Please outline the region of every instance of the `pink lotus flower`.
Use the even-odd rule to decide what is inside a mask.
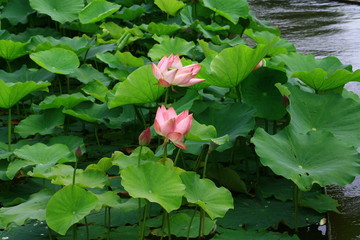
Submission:
[[[263,66],[264,62],[264,60],[262,60],[254,67],[253,71]]]
[[[171,107],[167,110],[163,104],[162,106],[158,108],[155,119],[154,124],[154,128],[157,133],[162,136],[166,137],[165,144],[166,144],[168,140],[172,141],[174,144],[176,146],[183,149],[186,149],[185,143],[182,140],[186,134],[190,131],[193,115],[187,110],[178,115],[176,114],[175,109]]]
[[[160,81],[157,83],[165,87],[176,86],[184,87],[193,85],[200,82],[205,81],[205,79],[194,78],[196,74],[200,71],[202,65],[198,64],[193,64],[183,67],[179,55],[174,56],[172,53],[169,57],[165,56],[161,59],[157,66],[152,62],[152,71],[155,77]]]

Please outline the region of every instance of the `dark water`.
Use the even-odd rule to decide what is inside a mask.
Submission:
[[[320,58],[327,56],[336,56],[345,64],[352,64],[353,70],[360,69],[360,5],[342,3],[332,0],[248,0],[250,7],[259,19],[268,21],[279,28],[283,32],[281,36],[294,44],[300,53],[312,54]],[[360,240],[360,177],[358,177],[353,184],[343,187],[332,186],[327,189],[328,193],[339,201],[343,215],[334,214],[330,214],[330,223],[327,228],[330,240]],[[345,86],[350,90],[360,95],[360,82],[351,82]]]
[[[299,52],[303,53],[312,54],[319,57],[332,56],[336,56],[345,64],[349,64],[353,65],[353,70],[360,69],[360,5],[349,4],[328,0],[248,0],[250,7],[259,19],[268,21],[279,28],[282,33],[282,37],[295,44]],[[350,90],[360,94],[360,83],[352,83],[346,86]]]

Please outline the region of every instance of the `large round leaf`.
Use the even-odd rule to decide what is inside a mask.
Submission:
[[[163,11],[170,15],[175,16],[176,12],[180,9],[186,5],[182,1],[174,0],[155,0],[154,3]]]
[[[58,96],[54,95],[51,95],[47,97],[39,104],[42,109],[47,109],[64,107],[65,109],[72,108],[84,101],[92,101],[94,100],[87,97],[85,97],[82,93],[79,92],[72,94],[63,94]]]
[[[30,54],[30,58],[34,61],[40,66],[53,73],[66,74],[72,73],[76,71],[80,64],[77,55],[72,51],[61,48],[51,48],[51,49],[38,52]]]
[[[360,130],[359,126],[360,120],[360,113],[359,115],[360,104],[354,100],[349,98],[344,98],[340,95],[336,94],[318,95],[303,91],[296,87],[287,86],[291,90],[289,112],[291,116],[291,125],[298,133],[306,133],[313,130],[326,130],[331,132],[338,138],[346,142],[352,146],[359,147],[360,145]]]
[[[314,183],[324,186],[334,184],[343,186],[352,182],[356,176],[360,174],[360,158],[355,148],[350,146],[337,138],[329,132],[323,131],[313,131],[306,134],[299,134],[292,131],[287,128],[275,135],[269,135],[262,129],[258,127],[251,141],[255,144],[255,149],[263,165],[270,167],[275,173],[293,181],[303,191],[309,191]]]
[[[90,213],[96,206],[99,200],[94,194],[87,191],[75,185],[69,185],[60,190],[50,199],[46,208],[46,221],[49,227],[55,231],[60,234],[65,235],[68,229],[74,224],[78,222]]]
[[[29,116],[21,121],[15,128],[15,132],[19,134],[21,137],[25,138],[29,136],[37,134],[44,135],[51,134],[56,132],[56,127],[60,125],[64,124],[64,114],[58,109],[53,109],[45,111],[43,114],[34,114]],[[57,129],[60,130],[60,128]]]
[[[233,199],[230,191],[223,187],[218,188],[211,180],[207,179],[200,179],[200,176],[194,172],[186,172],[180,175],[183,182],[186,186],[185,192],[185,196],[188,202],[196,204],[202,208],[210,217],[212,219],[224,216],[229,209],[233,209]]]
[[[214,57],[212,61],[210,66],[211,70],[211,76],[213,77],[207,78],[207,83],[210,84],[221,87],[235,87],[241,82],[252,72],[255,67],[264,57],[276,42],[278,40],[276,39],[266,44],[258,44],[257,47],[253,49],[245,45],[238,45],[234,47],[227,48]]]
[[[170,38],[164,39],[159,43],[161,44],[156,44],[149,50],[148,55],[152,60],[156,60],[160,59],[164,56],[169,56],[170,54],[189,55],[191,48],[192,50],[195,46],[194,42],[189,42],[181,38],[176,37],[174,38]]]
[[[19,23],[26,24],[27,22],[27,16],[33,12],[29,4],[29,0],[19,0],[15,1],[8,1],[7,5],[5,7],[2,11],[1,18],[5,18],[9,20],[9,22],[13,25],[15,25]]]
[[[40,90],[48,90],[47,88],[50,84],[51,83],[44,82],[40,82],[38,83],[30,81],[24,82],[25,83],[19,82],[14,84],[12,83],[6,83],[2,80],[0,80],[0,108],[10,108],[13,106],[24,97],[32,92]]]
[[[84,1],[82,0],[30,0],[30,6],[34,9],[41,13],[49,15],[52,19],[61,23],[70,22],[74,21],[77,17],[79,12],[80,12],[84,5]]]
[[[103,0],[94,0],[91,2],[83,9],[81,11],[79,14],[79,19],[82,24],[87,24],[97,22],[102,20],[109,16],[118,10],[119,10],[120,6],[120,5]]]
[[[248,16],[248,2],[245,0],[225,0],[227,1],[219,0],[204,0],[204,6],[209,8],[218,14],[222,16],[230,21],[234,24],[237,24],[240,17],[245,18]]]
[[[284,84],[287,80],[287,77],[285,73],[279,71],[266,68],[261,68],[251,74],[242,82],[241,87],[241,91],[244,102],[254,107],[257,111],[256,116],[264,118],[271,120],[277,120],[283,117],[286,113],[286,109],[283,103],[281,95],[279,91],[274,85],[279,82]]]
[[[126,191],[128,191],[131,196],[137,198],[144,198],[148,200],[159,204],[168,212],[180,208],[185,187],[180,178],[172,169],[153,162],[149,162],[138,166],[128,166],[121,171],[122,183]]]
[[[26,47],[27,43],[15,42],[11,40],[0,40],[0,57],[10,61],[25,55],[27,54]]]
[[[125,81],[115,86],[113,92],[108,94],[109,101],[108,106],[111,108],[127,104],[144,103],[148,103],[156,101],[164,92],[166,90],[160,85],[156,85],[158,81],[153,75],[151,69],[150,64],[145,66],[141,67],[131,73]]]

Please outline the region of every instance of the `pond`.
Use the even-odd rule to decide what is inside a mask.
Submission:
[[[279,27],[282,33],[282,37],[293,43],[301,53],[312,54],[318,57],[332,56],[336,56],[345,64],[349,64],[353,65],[353,70],[360,69],[360,5],[337,2],[338,1],[308,0],[249,0],[250,9],[254,11],[257,17],[262,20],[266,20]],[[329,240],[353,240],[360,239],[360,178],[357,178],[353,184],[343,187],[330,186],[327,190],[330,195],[338,199],[342,206],[341,210],[344,215],[332,214],[330,216]],[[345,86],[353,92],[360,94],[360,82],[351,82]]]

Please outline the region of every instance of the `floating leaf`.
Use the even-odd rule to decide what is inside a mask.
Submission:
[[[19,134],[22,138],[25,138],[29,136],[37,134],[44,135],[51,134],[55,132],[56,131],[56,127],[63,124],[64,122],[64,114],[60,111],[57,109],[53,109],[51,110],[46,111],[42,114],[34,114],[29,116],[20,122],[15,128],[15,132]]]
[[[314,131],[310,132],[305,135],[296,133],[288,128],[272,136],[268,134],[262,129],[258,128],[250,142],[255,143],[255,152],[259,155],[262,164],[271,168],[275,173],[293,181],[303,191],[309,191],[314,183],[316,183],[323,187],[327,185],[334,184],[343,186],[352,182],[356,176],[360,174],[360,158],[354,147],[352,147],[334,137],[331,133],[324,131]]]
[[[25,83],[19,82],[15,84],[10,83],[6,83],[2,80],[0,80],[0,107],[3,108],[10,108],[27,95],[34,91],[43,90],[48,91],[47,86],[51,85],[49,84],[51,83],[42,82],[36,83],[31,81],[23,82]]]
[[[15,223],[18,225],[24,224],[26,220],[30,219],[34,219],[42,221],[45,220],[45,208],[47,204],[53,193],[47,189],[43,189],[43,190],[37,193],[31,195],[29,199],[25,202],[15,206],[11,207],[4,207],[0,208],[0,212],[1,216],[0,221],[0,225],[7,228],[11,223]]]
[[[289,106],[289,112],[291,116],[291,127],[297,132],[306,134],[305,133],[312,131],[324,130],[329,131],[337,137],[351,145],[356,147],[360,146],[360,134],[353,134],[359,132],[360,115],[359,110],[360,106],[359,103],[351,99],[344,98],[337,94],[333,94],[319,95],[305,92],[296,87],[287,86],[291,93],[290,98],[291,103]]]
[[[76,71],[80,64],[77,55],[72,51],[61,48],[50,48],[52,49],[37,52],[30,54],[30,58],[34,61],[40,66],[53,73],[66,74],[72,73]],[[61,59],[61,61],[58,60]]]
[[[59,22],[63,24],[66,22],[71,22],[77,19],[78,18],[78,14],[82,9],[84,7],[84,3],[83,0],[30,0],[30,6],[34,9],[41,13],[49,15],[52,19]]]
[[[148,200],[160,204],[168,213],[180,207],[185,187],[182,183],[180,177],[171,169],[157,163],[149,162],[150,163],[145,163],[139,166],[129,166],[121,170],[122,184],[127,192],[128,191],[131,196],[135,198],[144,198]]]
[[[212,219],[224,216],[229,209],[233,209],[233,199],[230,191],[223,187],[218,188],[211,180],[207,179],[200,179],[200,176],[194,172],[185,172],[180,175],[181,178],[186,187],[185,192],[185,196],[188,202],[193,203],[201,207],[210,217]]]
[[[170,15],[175,16],[176,12],[186,5],[182,1],[174,0],[155,0],[155,2],[154,3],[163,11]]]
[[[97,22],[102,20],[111,15],[118,10],[119,10],[120,6],[120,5],[103,0],[92,0],[84,9],[83,8],[79,14],[79,19],[82,24],[87,24]]]
[[[68,229],[74,224],[78,222],[89,214],[93,210],[94,210],[98,202],[98,198],[93,194],[77,186],[69,185],[55,193],[53,197],[49,201],[46,207],[46,221],[49,227],[61,235],[65,235]]]
[[[109,102],[108,103],[109,108],[113,108],[119,106],[127,104],[144,103],[148,103],[156,101],[165,91],[164,87],[160,85],[156,85],[158,81],[153,75],[151,69],[150,64],[145,66],[141,67],[131,73],[125,81],[115,86],[112,93],[108,95]]]
[[[215,240],[225,240],[242,239],[271,240],[300,240],[296,235],[292,236],[290,236],[286,233],[270,232],[271,231],[259,230],[261,231],[253,230],[243,230],[245,229],[234,230],[226,229],[220,234],[214,235],[216,236],[212,239]]]
[[[232,22],[233,24],[237,24],[240,17],[245,18],[248,16],[248,4],[246,0],[229,0],[225,1],[219,0],[204,0],[204,6],[209,8],[218,14],[222,16]]]
[[[192,50],[195,46],[194,42],[189,42],[181,38],[175,37],[176,38],[172,38],[166,39],[161,41],[160,44],[156,44],[149,50],[148,55],[152,60],[158,60],[160,59],[164,56],[168,56],[172,54],[187,55],[189,55],[191,49]]]
[[[11,40],[0,40],[0,57],[1,57],[9,61],[11,61],[22,56],[26,55],[27,53],[26,47],[28,43],[16,42],[15,42]]]

